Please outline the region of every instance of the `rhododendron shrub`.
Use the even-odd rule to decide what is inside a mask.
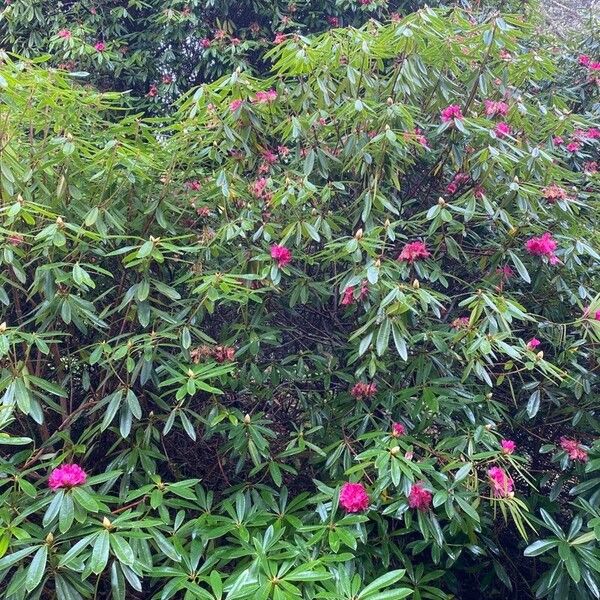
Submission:
[[[82,87],[67,74],[5,56],[0,67],[2,137],[0,147],[0,457],[0,592],[6,598],[331,598],[597,598],[600,449],[598,435],[599,179],[583,163],[598,160],[599,139],[587,133],[599,127],[598,118],[552,88],[558,70],[550,54],[531,50],[531,31],[519,18],[493,15],[479,23],[466,12],[426,10],[388,22],[303,38],[285,37],[271,50],[272,76],[258,79],[239,71],[187,94],[169,118],[149,120],[121,109],[128,99]],[[573,155],[554,138],[582,145]],[[494,134],[499,122],[508,125],[509,135]]]

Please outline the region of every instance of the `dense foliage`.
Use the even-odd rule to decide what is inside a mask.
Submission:
[[[551,83],[563,74],[548,53],[530,50],[531,31],[519,18],[494,16],[476,24],[466,13],[425,9],[396,21],[287,40],[272,48],[273,76],[260,79],[239,71],[189,93],[169,119],[145,119],[121,110],[122,97],[79,87],[68,74],[4,56],[1,74],[0,343],[1,446],[0,571],[3,598],[220,598],[367,600],[535,597],[588,599],[600,597],[600,446],[598,442],[598,345],[600,341],[598,124],[594,56],[584,65],[563,99]]]

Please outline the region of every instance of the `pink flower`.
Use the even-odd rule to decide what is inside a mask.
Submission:
[[[460,120],[464,118],[462,112],[461,108],[458,104],[454,104],[448,106],[441,111],[441,118],[443,122],[448,122],[454,119]]]
[[[215,360],[219,363],[230,362],[234,360],[235,352],[235,348],[227,346],[216,346],[213,351],[213,356]]]
[[[20,246],[23,242],[24,238],[21,234],[15,233],[16,234],[9,235],[7,238],[8,243],[16,247]]]
[[[572,153],[575,153],[579,151],[581,147],[581,143],[574,141],[573,141],[566,145],[567,152],[568,151]]]
[[[506,135],[511,135],[511,129],[509,125],[505,122],[501,122],[496,125],[496,126],[494,130],[495,134],[499,137],[508,136]]]
[[[192,180],[185,182],[184,187],[185,185],[185,188],[191,191],[197,191],[201,190],[201,183],[197,180]]]
[[[210,39],[205,37],[200,40],[200,46],[204,49],[208,49],[211,45],[211,41]]]
[[[243,103],[243,99],[236,99],[232,101],[231,101],[229,105],[229,108],[231,112],[235,112],[236,111],[241,107]]]
[[[274,41],[273,43],[277,45],[283,43],[286,39],[286,35],[283,33],[280,32],[275,35]]]
[[[373,382],[371,383],[357,382],[352,388],[350,392],[353,397],[357,399],[365,399],[373,397],[377,392],[377,385]]]
[[[346,306],[350,305],[352,304],[354,299],[353,295],[355,290],[355,286],[348,286],[344,291],[342,300],[341,301],[341,305]]]
[[[594,320],[599,321],[600,321],[600,310],[595,311]]]
[[[505,265],[503,266],[498,268],[496,271],[503,279],[507,280],[514,276],[514,272],[510,265]]]
[[[98,52],[104,52],[106,48],[106,44],[103,42],[99,41],[94,45],[94,49]]]
[[[149,89],[146,95],[149,97],[156,97],[158,94],[158,89],[156,85],[155,84],[151,84],[153,85],[150,85]]]
[[[391,432],[392,437],[400,437],[404,435],[406,431],[406,430],[405,426],[401,423],[400,422],[396,422],[392,424],[392,434]]]
[[[278,97],[277,92],[273,89],[265,91],[259,91],[256,93],[253,101],[258,104],[271,103],[275,101]]]
[[[340,21],[339,23],[339,18],[335,16],[327,16],[326,20],[330,26],[335,28],[339,27]]]
[[[558,146],[564,144],[564,139],[560,136],[553,136],[552,140],[554,145]]]
[[[588,66],[589,69],[592,70],[597,71],[595,70],[600,70],[600,61],[593,61],[595,62],[591,62]]]
[[[554,203],[559,200],[563,200],[568,199],[568,195],[567,191],[563,188],[555,184],[550,185],[545,187],[542,191],[545,198],[549,203]]]
[[[537,256],[544,256],[549,258],[553,257],[558,245],[550,233],[546,232],[541,237],[534,237],[528,240],[525,245],[526,250],[531,254]]]
[[[488,475],[490,482],[490,486],[494,495],[498,497],[506,497],[512,494],[514,483],[513,481],[501,467],[493,467],[488,470]]]
[[[502,441],[501,439],[501,445],[502,453],[505,454],[510,455],[514,453],[516,449],[516,444],[515,442],[511,440],[507,440],[503,439]]]
[[[406,262],[413,263],[418,260],[423,259],[430,257],[430,254],[425,243],[420,241],[411,242],[406,244],[399,255],[397,260]]]
[[[590,128],[582,132],[582,136],[586,139],[600,139],[600,129],[596,128]]]
[[[584,170],[584,173],[591,175],[596,174],[598,171],[598,162],[596,161],[586,161],[583,166]]]
[[[541,341],[534,337],[530,340],[528,341],[526,345],[527,349],[531,350],[532,351],[539,347],[541,345]]]
[[[470,177],[468,173],[458,172],[454,176],[451,182],[447,185],[446,189],[447,193],[451,194],[455,194],[460,188],[463,185],[469,181]]]
[[[270,150],[265,150],[262,154],[263,160],[270,165],[275,164],[278,160],[278,155],[274,152]]]
[[[352,513],[360,512],[366,510],[369,505],[369,497],[366,490],[362,484],[358,483],[351,483],[347,482],[342,485],[339,497],[339,503],[347,512]]]
[[[292,252],[286,247],[282,245],[275,244],[271,246],[270,254],[272,259],[273,259],[277,262],[277,267],[282,268],[292,261]]]
[[[70,39],[72,36],[72,34],[70,30],[66,29],[62,29],[57,32],[58,37],[65,39]]]
[[[470,328],[469,327],[470,321],[470,317],[464,316],[463,317],[459,317],[453,320],[451,324],[451,327],[456,330],[461,330]]]
[[[578,63],[583,66],[587,66],[591,63],[591,59],[588,55],[584,54],[581,54],[578,59]]]
[[[254,181],[250,186],[250,191],[253,196],[258,199],[263,198],[267,199],[268,193],[266,190],[268,184],[268,180],[264,177],[263,177]]]
[[[569,439],[565,437],[561,437],[560,442],[561,448],[568,454],[570,459],[576,461],[583,462],[587,462],[588,458],[587,452],[583,449],[578,441],[573,439]]]
[[[410,492],[408,498],[408,504],[410,508],[415,508],[421,511],[425,511],[430,508],[432,500],[432,494],[423,488],[422,483],[416,483],[411,486]]]
[[[76,464],[65,464],[51,471],[48,483],[50,488],[54,491],[58,490],[60,488],[71,488],[85,484],[87,477],[87,475],[83,469]]]
[[[498,115],[506,116],[508,112],[509,107],[507,103],[502,101],[484,100],[485,112],[486,116],[492,117]]]
[[[360,4],[363,5],[367,5],[371,4],[373,0],[360,0]]]

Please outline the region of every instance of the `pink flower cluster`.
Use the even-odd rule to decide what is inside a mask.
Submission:
[[[202,185],[201,184],[198,180],[192,180],[185,182],[184,187],[189,190],[192,191],[197,191],[201,190]]]
[[[408,504],[410,508],[415,508],[421,511],[425,511],[430,508],[432,500],[432,494],[425,489],[421,483],[416,483],[411,486],[410,492],[408,498]]]
[[[72,463],[70,464],[65,464],[53,470],[50,475],[48,483],[49,487],[54,491],[55,491],[61,488],[71,488],[85,484],[87,477],[86,472],[77,464]]]
[[[501,442],[501,449],[503,454],[510,455],[514,453],[516,449],[516,444],[513,440],[502,439]]]
[[[494,131],[497,137],[502,137],[507,136],[512,134],[512,132],[510,126],[505,122],[500,122],[495,126]]]
[[[532,351],[534,350],[541,345],[541,342],[535,337],[528,341],[526,345],[527,349]]]
[[[503,101],[484,100],[485,112],[486,116],[492,117],[497,115],[506,116],[508,112],[509,107],[507,103]]]
[[[241,99],[236,99],[232,101],[231,101],[229,105],[230,112],[234,112],[238,110],[243,104],[243,100]]]
[[[400,437],[404,435],[406,431],[406,429],[403,423],[399,422],[396,422],[392,424],[392,434],[391,432],[392,437]]]
[[[418,260],[425,259],[431,256],[425,243],[421,241],[416,241],[406,244],[400,253],[397,260],[411,263],[411,264]]]
[[[268,178],[262,177],[249,184],[250,192],[255,198],[265,200],[263,201],[269,202],[272,198],[273,194],[267,190],[268,182]]]
[[[514,271],[511,266],[507,264],[497,268],[496,272],[505,280],[509,280],[510,278],[514,276]]]
[[[106,49],[106,45],[104,42],[100,41],[99,41],[94,45],[94,49],[98,52],[101,53],[105,51]]]
[[[255,95],[253,102],[259,104],[266,104],[274,102],[278,96],[277,92],[273,89],[265,91],[258,91]]]
[[[357,382],[351,389],[350,393],[354,398],[359,399],[365,399],[373,397],[377,392],[377,387],[374,382],[368,383],[361,382]]]
[[[514,482],[502,468],[498,467],[493,467],[488,470],[488,476],[490,483],[490,485],[493,495],[497,497],[507,497],[514,492]]]
[[[525,245],[526,250],[532,255],[537,256],[545,257],[549,259],[550,264],[554,265],[558,263],[559,259],[554,254],[558,245],[549,232],[545,232],[541,237],[534,237],[528,240]]]
[[[454,175],[452,180],[446,187],[446,192],[449,194],[454,194],[465,184],[470,180],[469,173],[459,172]]]
[[[235,352],[235,348],[227,346],[216,346],[213,350],[213,356],[216,362],[221,363],[234,361]]]
[[[584,54],[580,55],[578,61],[580,65],[586,67],[591,70],[595,71],[600,70],[600,61],[593,61],[589,55]]]
[[[561,448],[568,454],[570,459],[575,461],[584,462],[588,461],[588,456],[587,452],[583,449],[578,441],[573,439],[569,439],[565,437],[561,437],[560,442]]]
[[[348,286],[344,291],[341,303],[342,306],[348,306],[354,303],[354,295],[356,290],[356,286]],[[368,295],[369,291],[368,282],[365,280],[361,282],[360,291],[357,301],[362,302]]]
[[[335,16],[327,16],[326,20],[331,27],[335,28],[339,27],[340,23],[339,18]]]
[[[279,268],[283,268],[292,261],[292,253],[287,247],[277,244],[272,245],[270,250],[271,258],[276,261]]]
[[[469,328],[470,318],[471,317],[464,316],[462,317],[458,317],[453,320],[451,324],[451,327],[456,330],[460,330],[467,329]]]
[[[66,29],[62,29],[57,32],[58,37],[59,37],[63,39],[70,39],[72,36],[72,34],[70,30]]]
[[[542,191],[545,199],[550,203],[554,203],[559,200],[564,200],[568,199],[568,194],[566,190],[556,184],[552,184],[545,187]]]
[[[462,120],[464,117],[460,105],[456,104],[452,104],[443,109],[440,114],[442,122],[449,122],[455,119]]]
[[[343,484],[339,496],[339,503],[347,512],[352,513],[360,512],[366,510],[369,505],[369,497],[366,490],[362,484],[358,483],[352,483],[348,482]]]

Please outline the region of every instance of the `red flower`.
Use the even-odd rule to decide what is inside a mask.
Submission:
[[[285,267],[292,259],[292,253],[286,246],[276,244],[271,246],[271,256],[277,263],[277,267],[281,268]]]
[[[360,512],[366,510],[369,505],[369,497],[366,490],[362,484],[358,483],[351,483],[347,482],[342,486],[339,497],[339,503],[347,512],[352,513]]]
[[[420,241],[414,241],[416,242],[411,242],[405,245],[398,257],[398,260],[413,263],[418,260],[425,259],[431,256],[425,243]]]
[[[196,180],[192,180],[191,181],[187,181],[184,185],[188,190],[193,191],[199,191],[202,187],[200,182]]]
[[[230,362],[234,360],[235,352],[235,348],[226,346],[216,346],[213,351],[213,355],[217,363]]]
[[[557,243],[553,238],[551,234],[548,232],[539,237],[534,237],[528,240],[525,245],[527,251],[531,254],[537,256],[544,256],[550,258],[552,258],[557,247]]]
[[[335,16],[327,16],[326,20],[330,26],[335,28],[339,27],[340,21],[339,23],[339,18]]]
[[[274,41],[273,43],[277,45],[283,43],[286,39],[286,34],[280,32],[275,35]]]
[[[499,497],[507,497],[513,494],[514,488],[514,482],[501,467],[493,467],[488,470],[488,476],[490,481],[490,485],[493,495]]]
[[[412,484],[408,498],[408,504],[410,508],[415,508],[421,511],[425,511],[430,508],[432,500],[432,494],[423,488],[422,484],[418,483],[413,485]]]
[[[505,454],[510,455],[514,453],[516,449],[516,444],[515,442],[511,440],[507,440],[503,439],[502,441],[501,439],[501,445],[502,453]]]
[[[503,266],[498,268],[496,272],[504,279],[507,280],[514,276],[514,272],[510,265],[505,265]]]
[[[460,120],[464,118],[462,112],[461,108],[458,104],[454,104],[448,106],[441,111],[441,118],[443,122],[448,122],[454,119]]]
[[[353,295],[355,290],[355,286],[348,286],[344,291],[341,303],[342,306],[347,306],[352,304],[354,300],[354,299]]]
[[[49,486],[54,492],[60,488],[71,488],[85,484],[87,477],[86,473],[78,464],[65,464],[51,471],[48,483]]]
[[[588,461],[588,456],[587,452],[583,449],[578,441],[573,439],[569,439],[565,437],[561,437],[560,442],[561,448],[568,454],[570,459],[575,461],[584,462]]]
[[[405,426],[401,423],[400,422],[396,422],[392,424],[392,434],[391,432],[392,437],[400,437],[404,435],[406,431],[406,430]]]
[[[496,126],[494,130],[495,134],[499,137],[508,136],[506,135],[511,135],[511,129],[509,125],[505,122],[501,122],[496,125]]]

